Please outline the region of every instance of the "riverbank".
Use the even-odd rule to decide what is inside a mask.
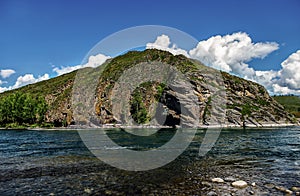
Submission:
[[[0,127],[0,130],[52,130],[72,130],[93,129],[106,129],[115,128],[132,129],[136,129],[140,128],[145,129],[160,129],[169,128],[173,128],[175,127],[167,126],[160,126],[146,125],[130,126],[115,124],[104,124],[106,125],[88,127],[90,126],[76,126],[74,125],[66,127],[22,127]],[[289,127],[300,126],[300,124],[284,123],[280,123],[276,124],[274,123],[270,123],[268,124],[263,124],[257,125],[251,124],[247,125],[244,128],[264,128],[283,127]],[[217,128],[215,129],[226,128],[243,128],[241,125],[235,125],[229,124],[227,125],[204,125],[198,126],[195,128],[204,129],[210,129]],[[181,128],[178,126],[174,128]]]
[[[168,126],[164,126],[144,125],[130,125],[112,124],[105,124],[97,127],[79,126],[71,126],[66,129],[83,129],[106,128],[104,129],[111,128],[116,128],[133,129],[140,128],[147,129],[151,129],[174,128],[182,128],[179,126],[174,127]],[[267,123],[263,124],[257,125],[252,124],[246,125],[245,129],[246,128],[265,128],[280,127],[284,127],[299,126],[300,124],[284,123]],[[239,125],[228,124],[225,124],[221,125],[201,125],[194,128],[198,128],[201,129],[216,128],[243,128],[243,127]]]

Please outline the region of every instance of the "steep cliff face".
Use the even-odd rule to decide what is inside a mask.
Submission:
[[[296,123],[295,117],[286,111],[282,105],[281,105],[270,96],[264,87],[256,83],[233,76],[227,73],[222,73],[226,87],[227,93],[227,111],[226,109],[227,119],[229,124],[243,125],[243,123],[255,125],[260,125],[272,123]]]
[[[245,125],[260,125],[272,123],[295,123],[295,117],[284,110],[284,107],[274,100],[268,93],[264,87],[256,83],[207,67],[195,60],[189,59],[184,56],[180,55],[175,56],[168,52],[157,50],[146,50],[141,52],[133,51],[110,60],[102,68],[90,69],[90,73],[95,73],[95,70],[101,70],[101,76],[99,79],[95,95],[96,99],[95,107],[96,119],[100,124],[115,123],[130,124],[126,116],[131,115],[134,121],[143,124],[147,124],[151,121],[161,125],[165,125],[172,126],[179,125],[181,119],[187,120],[192,116],[197,116],[198,121],[198,125],[212,125],[216,124],[244,126]],[[186,82],[179,81],[169,84],[154,81],[141,83],[129,96],[129,108],[128,113],[125,117],[113,114],[112,102],[113,90],[116,83],[125,71],[141,63],[164,64],[169,65],[178,71],[184,74]],[[75,78],[77,71],[48,80],[27,86],[16,90],[3,93],[0,97],[18,91],[43,95],[49,106],[49,110],[46,115],[46,120],[54,123],[59,126],[73,123],[72,92]],[[196,100],[190,101],[195,98]]]
[[[209,68],[194,60],[189,59],[181,55],[175,56],[165,51],[153,50],[147,50],[143,52],[130,52],[120,57],[114,58],[104,71],[99,83],[98,94],[98,100],[96,106],[96,110],[101,123],[129,123],[114,117],[112,113],[112,104],[110,100],[113,86],[122,73],[122,71],[142,62],[149,62],[166,63],[173,66],[178,70],[184,73],[187,79],[192,86],[192,91],[181,94],[174,90],[174,84],[172,87],[165,84],[162,85],[154,82],[150,83],[142,84],[131,94],[131,113],[134,117],[136,122],[147,124],[151,119],[157,117],[155,112],[153,112],[153,107],[166,115],[164,125],[178,125],[180,120],[183,116],[180,106],[179,96],[187,101],[192,94],[198,98],[197,105],[199,118],[199,125],[218,124],[235,125],[239,126],[252,125],[260,126],[265,124],[288,123],[294,123],[295,119],[292,115],[285,111],[283,107],[270,96],[264,87],[256,83],[222,72]],[[177,83],[175,89],[185,88],[184,84]],[[156,102],[160,102],[163,105],[152,106]],[[225,93],[217,93],[221,91],[227,92]]]

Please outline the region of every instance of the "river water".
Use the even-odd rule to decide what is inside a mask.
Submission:
[[[236,194],[279,195],[283,193],[277,191],[273,186],[282,186],[288,188],[295,186],[300,187],[300,127],[289,127],[285,128],[235,129],[223,129],[213,148],[203,157],[198,156],[199,147],[207,130],[199,129],[190,146],[177,159],[163,167],[154,170],[137,172],[121,170],[108,165],[97,158],[87,149],[76,130],[0,130],[0,195],[47,195],[51,194],[58,195],[100,195],[165,194],[205,195],[210,191],[221,193],[225,191]],[[127,137],[124,132],[117,129],[107,130],[108,135],[123,148],[127,148],[135,150],[145,150],[158,147],[173,137],[176,130],[168,129],[144,142],[140,139]],[[256,187],[249,186],[245,192],[239,192],[225,183],[221,188],[209,181],[215,177],[241,179],[251,184],[255,181]],[[203,185],[204,180],[210,183]]]

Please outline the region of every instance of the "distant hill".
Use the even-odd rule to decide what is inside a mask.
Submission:
[[[286,110],[293,114],[298,118],[300,118],[300,97],[298,96],[286,95],[288,96],[274,96],[273,98],[278,102],[285,107]]]
[[[216,73],[221,73],[214,69],[207,67],[200,62],[186,57],[182,55],[175,56],[168,52],[152,49],[142,51],[132,51],[107,61],[106,66],[102,66],[95,68],[85,68],[86,74],[96,74],[100,69],[102,73],[97,86],[96,101],[94,110],[97,115],[97,120],[100,124],[117,123],[129,123],[112,114],[111,96],[114,85],[123,73],[133,65],[145,62],[157,62],[169,64],[186,75],[186,78],[194,90],[185,94],[180,95],[183,99],[187,99],[192,94],[198,97],[199,115],[199,125],[208,124],[216,120],[212,113],[225,110],[226,114],[225,124],[238,126],[249,125],[255,125],[259,126],[271,123],[295,123],[296,119],[289,113],[276,100],[285,105],[287,110],[293,112],[297,110],[299,105],[289,106],[282,101],[285,97],[276,97],[273,99],[268,93],[264,87],[256,83],[222,72],[223,82],[226,89],[226,100],[222,96],[218,97],[213,97],[213,91],[217,91],[220,88],[218,82],[207,82],[207,79],[215,77]],[[71,101],[72,95],[72,89],[77,71],[76,71],[54,78],[0,94],[0,99],[16,93],[26,93],[32,96],[43,96],[48,105],[48,110],[45,115],[44,121],[55,126],[69,125],[74,123],[73,109]],[[153,82],[141,84],[132,94],[130,100],[131,107],[130,112],[135,121],[143,124],[148,122],[153,116],[153,103],[158,101],[162,103],[167,112],[166,115],[166,125],[174,126],[178,124],[178,120],[182,115],[178,108],[180,108],[177,101],[176,94],[170,87],[163,84]],[[226,106],[212,110],[212,98],[226,101]],[[91,119],[81,119],[81,124]],[[177,88],[183,88],[182,84],[177,84]]]

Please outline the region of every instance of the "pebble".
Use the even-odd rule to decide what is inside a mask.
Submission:
[[[227,177],[226,176],[225,181],[231,182],[234,182],[236,180],[232,177]]]
[[[55,194],[54,193],[50,193],[49,196],[54,196]]]
[[[265,184],[264,186],[269,189],[273,189],[275,186],[276,185],[270,184]]]
[[[204,181],[200,183],[205,186],[209,187],[213,186],[209,183],[210,182]]]
[[[300,196],[300,192],[296,192],[296,194],[295,192],[296,196]]]
[[[256,186],[256,183],[254,182],[250,185],[254,187]]]
[[[91,194],[92,190],[89,188],[85,188],[84,191],[85,193],[90,194]]]
[[[248,185],[245,181],[239,180],[240,181],[236,181],[232,183],[232,186],[238,188],[244,188],[248,186]]]
[[[283,187],[279,186],[275,186],[275,189],[282,192],[285,192],[286,189]]]
[[[293,194],[293,191],[292,191],[281,186],[275,186],[275,190],[276,189],[279,191],[284,192],[290,195]]]
[[[275,189],[279,191],[283,192],[287,191],[285,190],[287,189],[282,186],[275,186]]]
[[[298,187],[292,187],[291,190],[297,192],[299,192],[300,190],[300,188]]]
[[[224,180],[221,178],[214,178],[213,177],[212,182],[223,183],[224,183]]]
[[[209,196],[217,196],[217,193],[212,191],[211,191],[206,195]]]

